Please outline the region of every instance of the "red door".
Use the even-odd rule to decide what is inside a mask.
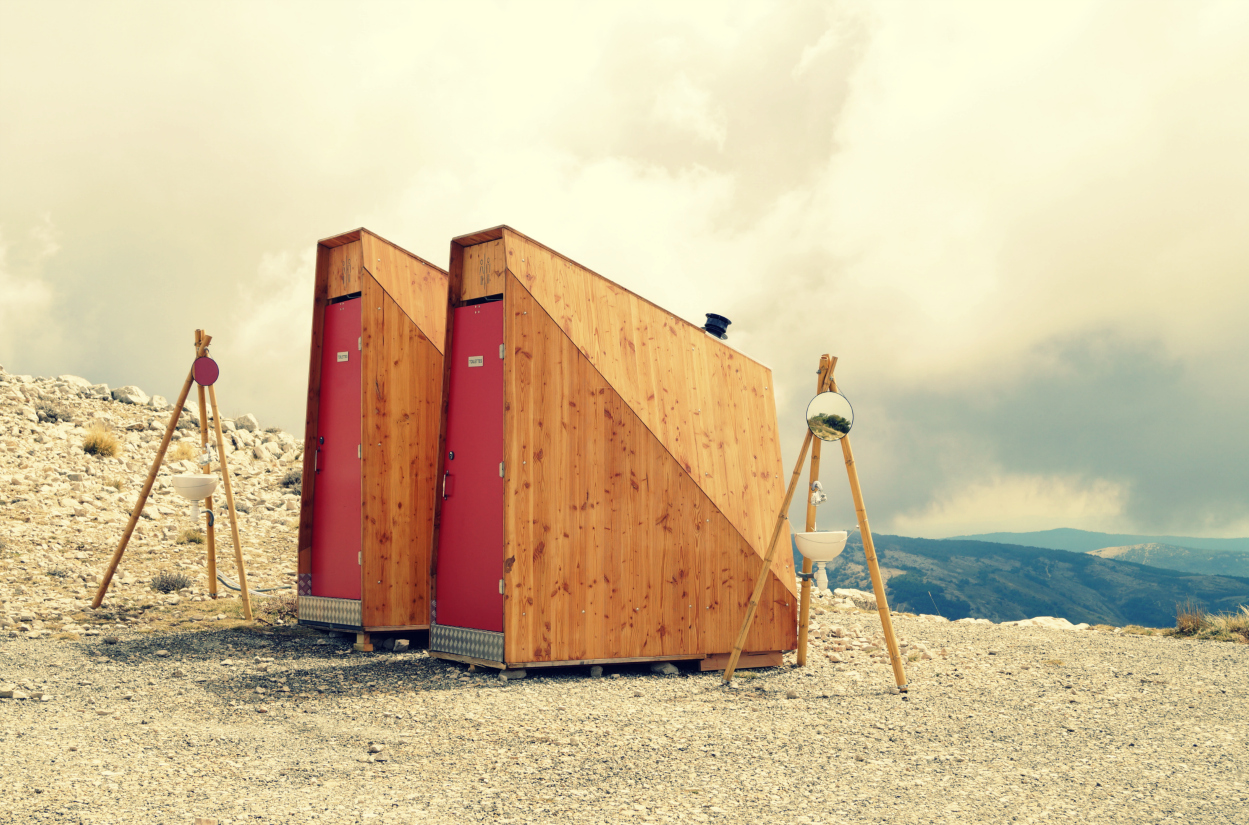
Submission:
[[[326,306],[324,316],[317,440],[316,473],[313,490],[312,561],[312,595],[357,600],[361,598],[361,463],[360,459],[361,431],[361,300],[356,298]]]
[[[501,632],[503,628],[503,494],[503,303],[499,301],[455,309],[450,354],[445,471],[437,565],[435,620],[440,625]]]

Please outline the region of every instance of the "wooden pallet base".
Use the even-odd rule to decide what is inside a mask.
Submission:
[[[682,661],[698,661],[700,671],[723,670],[727,665],[730,654],[726,653],[706,655],[696,654],[673,656],[571,660],[542,662],[526,662],[506,663],[481,659],[474,657],[429,650],[429,657],[501,670],[508,669],[529,669],[547,667],[566,667]],[[783,652],[779,651],[743,653],[737,668],[753,668],[778,667],[783,664]]]
[[[742,653],[737,664],[737,669],[750,668],[778,667],[783,665],[783,653],[779,651],[771,651],[769,652]],[[700,662],[700,671],[723,670],[727,667],[731,653],[710,654]]]

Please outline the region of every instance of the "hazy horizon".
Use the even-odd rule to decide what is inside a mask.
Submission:
[[[195,327],[215,335],[223,410],[302,434],[315,242],[361,225],[444,267],[452,237],[505,222],[698,325],[708,311],[729,316],[728,344],[773,367],[788,479],[821,352],[839,356],[838,383],[856,411],[852,439],[871,523],[880,532],[933,537],[1068,527],[1109,533],[1249,536],[1249,231],[1249,4],[1234,2],[939,3],[843,2],[337,4],[324,2],[0,2],[0,366],[16,374],[72,375],[174,397],[186,372]],[[823,529],[855,524],[837,444],[825,444]],[[1159,427],[1155,407],[1180,411]],[[790,515],[802,526],[802,491]]]

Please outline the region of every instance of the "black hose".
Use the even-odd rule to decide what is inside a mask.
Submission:
[[[223,584],[228,588],[232,590],[241,592],[241,587],[218,574],[217,577],[218,581]],[[252,592],[269,592],[283,590],[292,589],[291,585],[272,588],[248,588]]]

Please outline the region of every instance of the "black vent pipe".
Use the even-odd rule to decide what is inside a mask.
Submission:
[[[726,328],[732,323],[727,317],[712,313],[706,313],[706,323],[703,328],[708,333],[722,340],[727,340]]]

